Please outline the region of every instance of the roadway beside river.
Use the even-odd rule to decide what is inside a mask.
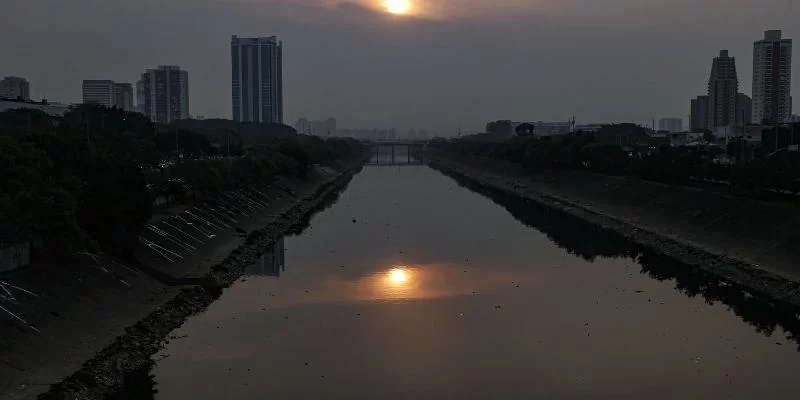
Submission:
[[[800,211],[788,205],[755,201],[692,188],[672,186],[629,178],[621,178],[580,171],[530,173],[517,165],[479,157],[444,154],[437,152],[431,156],[431,166],[445,173],[469,179],[480,185],[515,195],[577,217],[668,257],[711,273],[729,282],[772,299],[796,306],[800,306],[800,267],[795,266],[800,257],[796,228]]]

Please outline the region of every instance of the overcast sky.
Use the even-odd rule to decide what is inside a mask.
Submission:
[[[800,40],[800,0],[412,0],[412,15],[398,16],[387,14],[380,0],[4,0],[0,20],[0,75],[17,75],[30,79],[32,96],[63,102],[80,102],[82,79],[107,79],[134,83],[143,69],[165,64],[179,65],[190,73],[190,114],[208,117],[230,117],[230,35],[278,36],[284,43],[285,97],[286,122],[292,125],[299,116],[311,118],[337,117],[340,127],[426,128],[438,133],[482,129],[488,119],[565,120],[574,115],[579,123],[634,121],[639,123],[670,116],[687,118],[690,97],[704,93],[712,58],[724,47],[736,58],[741,91],[751,95],[752,42],[761,38],[765,29],[784,29],[784,37]],[[798,96],[800,60],[794,57],[793,95]]]

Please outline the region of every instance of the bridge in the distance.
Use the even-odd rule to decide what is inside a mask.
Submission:
[[[374,141],[366,141],[365,144],[369,146],[372,152],[375,156],[367,165],[418,165],[424,163],[424,154],[429,141],[425,140],[376,140]]]

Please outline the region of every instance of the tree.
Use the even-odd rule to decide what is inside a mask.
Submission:
[[[628,158],[627,154],[618,146],[601,143],[591,143],[584,146],[581,150],[581,157],[593,171],[617,175],[624,173]]]
[[[534,133],[535,127],[533,124],[525,122],[517,126],[515,130],[517,135],[520,136],[532,136]]]

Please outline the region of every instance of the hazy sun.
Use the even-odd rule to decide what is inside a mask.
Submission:
[[[390,271],[388,277],[391,282],[395,284],[401,284],[405,283],[408,279],[408,277],[405,270],[401,268],[395,268]]]
[[[406,14],[410,9],[410,0],[385,0],[385,3],[387,11],[393,14]]]

